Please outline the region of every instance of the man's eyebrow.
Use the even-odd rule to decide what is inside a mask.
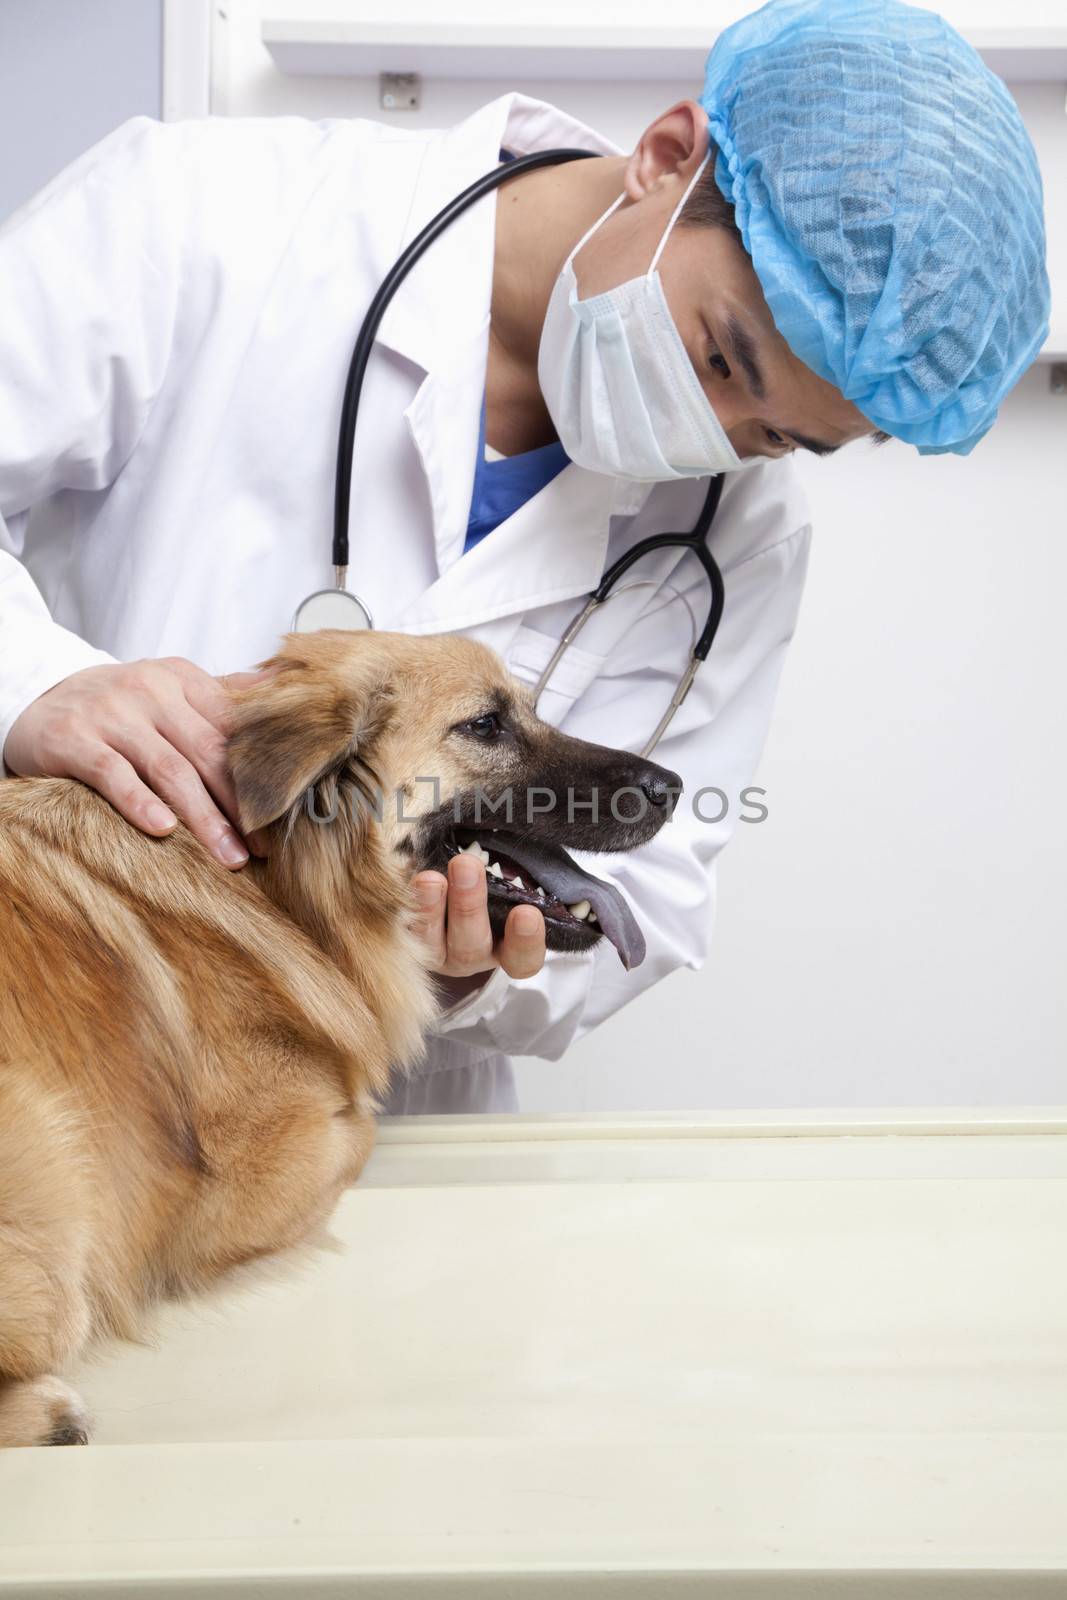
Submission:
[[[735,316],[731,314],[726,317],[725,330],[732,355],[744,370],[753,394],[761,400],[765,395],[765,382],[756,354],[755,341]]]
[[[788,435],[796,444],[818,456],[827,456],[833,454],[840,448],[840,444],[832,444],[810,439],[789,429]]]
[[[755,342],[749,333],[734,314],[728,314],[725,323],[725,331],[732,355],[744,370],[753,394],[760,399],[765,398],[765,384],[762,370],[758,361]],[[818,456],[829,456],[839,449],[840,445],[812,439],[787,429],[788,435],[798,446]]]

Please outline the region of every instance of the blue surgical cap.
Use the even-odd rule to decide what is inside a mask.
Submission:
[[[1008,90],[966,42],[937,15],[890,0],[774,0],[722,33],[709,56],[702,99],[718,154],[714,173],[735,217],[778,329],[800,361],[833,385],[876,426],[928,453],[968,453],[993,424],[1001,400],[1036,356],[1048,332],[1049,298],[1040,176],[1033,148]]]

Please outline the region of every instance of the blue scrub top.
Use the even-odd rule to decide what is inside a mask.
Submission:
[[[483,394],[477,455],[471,505],[464,548],[465,554],[548,484],[570,461],[559,441],[518,455],[491,461],[485,460],[486,402]]]
[[[465,554],[542,489],[570,462],[559,442],[511,457],[489,462],[485,458],[486,404],[483,394],[474,484],[464,550]],[[500,162],[507,163],[514,159],[513,153],[502,149],[499,153]]]

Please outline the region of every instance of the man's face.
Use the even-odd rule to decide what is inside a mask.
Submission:
[[[706,394],[739,456],[778,457],[804,447],[824,455],[855,439],[873,434],[873,426],[839,391],[800,362],[777,331],[751,261],[737,237],[725,228],[674,224],[658,265],[668,306]],[[640,199],[620,207],[578,253],[573,263],[580,298],[584,299],[646,273],[662,234],[688,182],[688,174],[671,173]]]

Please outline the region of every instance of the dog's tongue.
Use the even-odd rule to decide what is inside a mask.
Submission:
[[[596,914],[602,932],[616,948],[625,968],[630,969],[644,961],[646,950],[644,937],[627,901],[619,890],[583,869],[559,845],[548,848],[531,839],[497,831],[492,836],[498,849],[512,859],[538,883],[564,904],[572,904],[582,899],[588,900]]]

